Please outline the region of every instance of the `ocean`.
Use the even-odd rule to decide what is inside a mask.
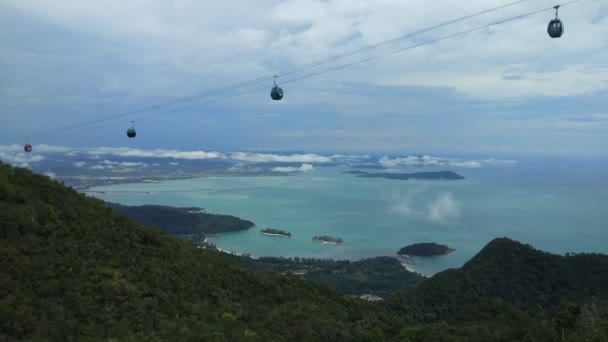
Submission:
[[[448,268],[460,267],[492,239],[505,236],[553,253],[608,252],[608,163],[600,161],[545,159],[528,159],[505,165],[485,165],[480,168],[448,168],[467,178],[459,181],[435,180],[392,180],[376,178],[360,178],[341,172],[351,170],[346,167],[317,167],[311,171],[291,176],[213,177],[150,183],[126,184],[96,187],[90,190],[106,192],[91,194],[104,200],[129,205],[155,204],[175,206],[197,206],[214,213],[231,214],[254,222],[256,227],[247,231],[221,234],[210,241],[222,249],[258,256],[276,256],[351,259],[394,254],[402,247],[416,242],[437,242],[457,249],[454,253],[440,257],[415,259],[410,267],[428,276]],[[322,245],[311,241],[314,235],[328,235],[343,238],[343,245]],[[261,235],[259,230],[268,227],[292,232],[291,239]],[[447,168],[411,167],[399,169],[404,172],[437,171]]]

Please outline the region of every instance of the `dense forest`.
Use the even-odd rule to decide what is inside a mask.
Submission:
[[[324,259],[264,257],[257,259],[239,256],[231,256],[243,266],[258,271],[272,271],[282,273],[293,273],[320,284],[328,284],[347,294],[359,296],[365,294],[372,294],[385,299],[396,291],[414,288],[426,278],[416,273],[406,270],[395,257],[380,257],[364,259],[356,261]]]
[[[292,274],[249,270],[218,252],[198,248],[192,244],[135,222],[98,200],[89,198],[46,177],[0,164],[0,340],[86,340],[325,341],[557,341],[562,335],[569,341],[604,341],[608,339],[607,278],[608,271],[607,256],[594,254],[560,256],[542,252],[508,239],[494,240],[460,269],[445,271],[409,289],[403,289],[383,303],[374,304],[342,294],[330,286],[315,284]],[[382,267],[371,261],[370,268]]]
[[[397,327],[381,309],[342,294],[327,286],[319,286],[293,276],[248,271],[219,253],[200,249],[191,244],[134,222],[125,215],[114,212],[101,201],[89,198],[46,177],[35,175],[25,169],[16,169],[0,164],[0,341],[11,338],[56,341],[99,339],[236,341],[245,339],[261,341],[324,340],[379,340],[392,333]]]

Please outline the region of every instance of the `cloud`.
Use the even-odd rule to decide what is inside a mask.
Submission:
[[[547,128],[549,119],[522,138],[520,128],[504,129],[503,121],[487,116],[500,110],[516,113],[529,110],[536,116],[552,115],[561,110],[573,110],[569,117],[602,111],[608,85],[608,28],[606,0],[589,0],[562,8],[567,31],[561,39],[549,39],[545,31],[551,11],[421,47],[378,60],[287,85],[285,101],[268,106],[268,94],[254,94],[216,104],[205,120],[234,125],[198,125],[202,117],[198,111],[183,111],[177,119],[151,119],[144,124],[168,139],[138,140],[162,148],[180,148],[195,140],[235,151],[263,147],[351,152],[425,151],[429,153],[496,151],[506,146],[514,151],[566,149],[559,141],[578,141],[577,152],[605,153],[599,146],[606,144],[605,132],[585,133],[571,139]],[[0,74],[20,76],[4,78],[0,93],[0,112],[4,113],[0,136],[49,129],[102,118],[97,109],[115,113],[205,92],[331,57],[501,4],[499,0],[444,1],[440,6],[428,6],[428,0],[384,0],[381,5],[373,1],[315,0],[265,1],[244,0],[171,2],[156,0],[127,2],[108,0],[103,7],[89,1],[18,0],[2,2],[0,29],[12,35],[0,38]],[[548,4],[529,1],[355,56],[289,76],[294,78],[397,49],[542,8]],[[94,128],[89,136],[78,135],[57,139],[75,144],[84,137],[111,146],[116,136]],[[245,102],[253,123],[244,123],[231,117]],[[284,130],[303,130],[290,139],[272,134]],[[499,128],[491,132],[484,128],[494,122]],[[401,13],[417,13],[403,21]],[[193,132],[200,133],[193,139],[183,137]],[[361,113],[374,119],[356,119]],[[68,54],[61,46],[72,46]],[[329,134],[314,136],[315,131]]]
[[[147,163],[141,162],[119,162],[107,160],[102,160],[101,164],[113,166],[132,167],[147,167],[148,165]]]
[[[44,173],[44,175],[52,179],[56,179],[56,173],[55,173],[51,171],[48,171]]]
[[[389,208],[389,212],[406,219],[414,218],[420,216],[420,211],[414,207],[414,194],[410,192],[404,195],[398,196],[394,196],[394,203],[391,204]]]
[[[155,149],[149,150],[135,149],[124,147],[100,147],[98,148],[87,149],[87,152],[91,155],[113,155],[127,157],[137,157],[160,158],[187,159],[188,160],[213,159],[224,158],[223,154],[216,152],[194,151],[181,151],[177,150]]]
[[[74,162],[73,165],[76,167],[81,168],[85,166],[86,164],[86,162],[82,161],[76,161],[78,162]]]
[[[311,164],[303,164],[299,167],[276,167],[272,168],[273,173],[274,172],[283,172],[287,173],[296,172],[306,172],[314,170],[314,166]]]
[[[446,224],[460,216],[460,209],[458,204],[453,197],[451,193],[447,192],[443,192],[438,195],[427,207],[428,211],[427,217],[430,221],[441,224]]]
[[[507,165],[513,165],[519,163],[515,160],[497,160],[493,158],[489,158],[491,159],[487,159],[483,160],[483,163],[490,165],[496,166]]]
[[[14,144],[12,145],[0,145],[0,159],[4,162],[12,165],[26,168],[30,168],[30,163],[36,163],[41,161],[46,158],[34,152],[30,153],[23,152],[23,146]]]
[[[278,163],[328,163],[332,161],[331,158],[311,153],[305,154],[298,154],[284,155],[276,154],[258,153],[240,152],[236,152],[229,155],[232,160],[261,163],[267,163],[271,162]]]
[[[517,162],[513,160],[497,160],[492,158],[483,160],[466,160],[451,158],[447,158],[435,157],[427,155],[421,156],[416,156],[413,155],[405,157],[399,157],[391,158],[387,156],[380,157],[379,164],[387,168],[392,168],[400,166],[431,166],[450,167],[473,168],[480,168],[483,164],[492,165],[511,165]]]

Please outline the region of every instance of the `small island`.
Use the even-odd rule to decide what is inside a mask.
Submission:
[[[329,244],[338,245],[343,243],[343,239],[329,236],[315,236],[314,238],[313,236],[313,241],[323,244]]]
[[[291,234],[292,233],[281,230],[271,228],[261,229],[261,234],[270,236],[287,237],[291,237]]]
[[[432,172],[427,172],[405,173],[374,173],[358,174],[357,177],[370,178],[381,178],[397,180],[421,179],[428,180],[461,180],[466,178],[452,171],[434,171]]]
[[[397,254],[407,257],[429,257],[449,254],[456,250],[444,245],[439,244],[432,242],[428,243],[418,243],[414,244],[401,248]]]

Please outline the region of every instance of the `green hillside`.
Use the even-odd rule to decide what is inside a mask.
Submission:
[[[530,313],[541,311],[553,312],[563,301],[584,303],[593,298],[608,299],[608,256],[597,254],[582,254],[563,256],[543,252],[507,238],[500,238],[492,241],[461,268],[441,272],[422,284],[414,291],[400,294],[392,298],[389,304],[393,310],[413,321],[422,322],[434,322],[450,317],[465,306],[474,304],[486,299],[500,299]]]
[[[215,251],[199,249],[190,243],[165,234],[157,229],[143,226],[109,208],[101,201],[89,198],[57,182],[23,169],[15,169],[0,163],[0,340],[26,340],[79,341],[83,340],[146,341],[489,341],[556,341],[562,334],[569,341],[606,341],[608,337],[608,269],[607,256],[592,254],[561,256],[546,253],[507,239],[494,240],[460,269],[442,272],[413,289],[402,290],[384,303],[375,305],[342,294],[331,287],[302,280],[296,276],[247,270],[234,261]],[[378,259],[357,264],[356,268],[378,269]],[[320,279],[341,286],[361,286],[365,283],[342,284],[342,278]],[[347,276],[356,279],[362,275],[354,271]]]
[[[349,298],[328,287],[315,285],[295,277],[247,271],[218,253],[198,249],[188,243],[135,223],[121,214],[115,213],[100,201],[88,198],[56,182],[23,169],[15,169],[0,164],[0,339],[11,337],[22,339],[82,340],[89,337],[146,340],[236,340],[247,339],[264,341],[301,340],[374,340],[391,331],[388,320],[380,310],[364,302]]]

